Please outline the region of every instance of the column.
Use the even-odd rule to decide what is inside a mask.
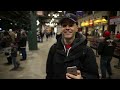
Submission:
[[[36,28],[37,30],[36,19],[36,12],[34,11],[30,11],[30,18],[31,28],[28,32],[28,40],[29,50],[37,50],[38,49],[37,42],[37,37],[36,30],[37,32]]]

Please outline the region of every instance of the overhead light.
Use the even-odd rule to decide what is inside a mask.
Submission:
[[[44,16],[44,12],[42,11],[37,11],[37,15],[42,16]]]
[[[50,16],[50,14],[47,15]]]
[[[59,16],[59,13],[56,15]]]
[[[61,12],[63,11],[59,11],[57,12]]]

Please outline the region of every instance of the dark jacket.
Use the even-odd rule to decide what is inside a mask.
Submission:
[[[15,46],[14,45],[11,49],[11,56],[13,57],[17,57],[17,47]]]
[[[50,49],[47,60],[46,71],[46,75],[47,73],[46,79],[66,79],[66,71],[67,67],[73,66],[77,66],[78,69],[82,72],[82,76],[87,79],[94,79],[98,78],[98,67],[96,62],[96,58],[94,53],[92,49],[84,44],[87,44],[83,41],[85,41],[85,39],[81,34],[77,33],[76,32],[76,37],[70,50],[69,51],[68,56],[66,55],[63,42],[62,38],[60,38],[56,44],[52,45],[52,47]],[[83,62],[81,62],[83,58],[82,56],[83,54],[83,46],[85,46],[87,51],[86,54],[86,55]],[[56,47],[56,51],[55,49]]]
[[[106,37],[104,41],[103,39],[103,41],[99,43],[98,50],[98,54],[104,56],[113,56],[115,47],[116,47],[116,43],[113,41],[112,41],[111,45],[113,46],[109,46],[110,44],[111,43],[107,41],[112,40],[112,39],[109,38],[111,37]]]
[[[21,36],[19,44],[20,44],[20,47],[26,47],[27,37],[28,36]]]
[[[10,45],[12,41],[12,39],[10,35],[5,35],[7,36],[3,36],[1,43],[1,44],[3,48],[10,47]]]

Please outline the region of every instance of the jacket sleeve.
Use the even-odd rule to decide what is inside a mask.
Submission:
[[[54,51],[55,48],[54,45],[52,46],[51,47],[48,54],[46,66],[46,79],[52,79],[53,77],[53,67],[52,69],[53,65],[53,57],[55,52]]]
[[[98,79],[99,78],[98,65],[97,64],[95,55],[92,49],[90,48],[88,48],[85,58],[85,60],[83,66],[85,70],[83,76],[83,78],[88,79]]]

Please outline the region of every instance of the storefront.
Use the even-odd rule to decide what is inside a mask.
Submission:
[[[103,32],[103,31],[107,30],[108,26],[108,20],[106,20],[103,16],[102,18],[92,19],[81,22],[81,25],[80,25],[82,28],[83,34],[88,33],[88,35],[93,36],[101,36]]]

